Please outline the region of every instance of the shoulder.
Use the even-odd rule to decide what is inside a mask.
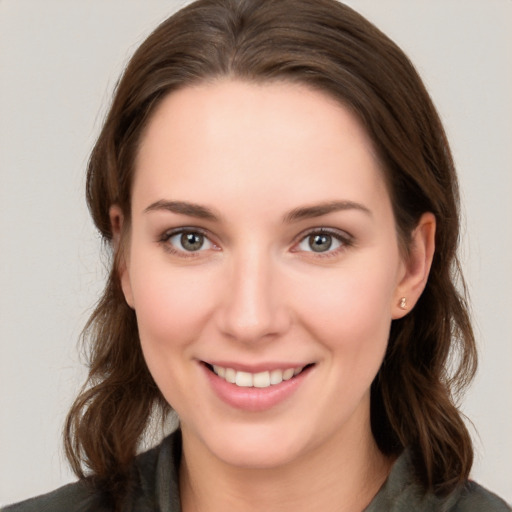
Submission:
[[[500,498],[473,481],[469,481],[447,496],[439,496],[424,489],[416,479],[410,452],[406,450],[396,461],[387,480],[375,498],[364,512],[408,512],[412,511],[419,512],[512,512],[511,508]]]
[[[93,511],[103,512],[108,510],[102,503],[102,499],[100,493],[94,491],[87,485],[83,482],[77,482],[75,483],[66,485],[54,491],[1,509],[1,512],[78,512]]]
[[[181,449],[181,434],[178,430],[156,447],[137,456],[133,465],[130,492],[126,499],[129,504],[129,509],[138,512],[152,512],[156,510],[160,510],[159,506],[165,502],[168,512],[180,511],[177,478]],[[112,508],[102,491],[93,487],[83,480],[64,486],[54,491],[1,509],[0,512],[111,512]]]
[[[502,499],[478,484],[470,480],[461,490],[459,494],[458,499],[451,511],[456,512],[475,512],[479,511],[500,512],[510,512],[512,509]]]

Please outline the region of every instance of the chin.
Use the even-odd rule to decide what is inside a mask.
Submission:
[[[232,426],[222,430],[212,429],[203,437],[203,442],[214,457],[222,461],[226,464],[235,467],[250,469],[270,469],[284,466],[301,457],[310,447],[308,436],[295,435],[292,437],[283,435],[282,430],[259,424],[260,425],[243,425],[235,427]]]

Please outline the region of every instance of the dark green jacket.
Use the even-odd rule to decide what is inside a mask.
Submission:
[[[386,482],[365,512],[508,512],[512,511],[503,500],[471,481],[447,497],[442,499],[424,491],[413,479],[412,463],[406,451],[395,463]],[[179,431],[165,439],[159,446],[138,456],[134,469],[134,484],[124,510],[128,512],[181,512],[178,482],[178,470],[181,453],[181,436]],[[65,486],[50,493],[5,508],[0,512],[112,512],[101,492],[93,492],[81,482]]]

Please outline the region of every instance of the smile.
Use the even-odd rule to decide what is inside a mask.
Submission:
[[[301,373],[305,367],[300,367],[281,369],[276,369],[269,371],[264,371],[256,373],[252,373],[244,371],[238,371],[231,368],[227,368],[216,365],[212,366],[208,365],[211,370],[219,377],[227,382],[235,385],[239,387],[245,387],[266,388],[277,385],[283,382],[291,379]]]

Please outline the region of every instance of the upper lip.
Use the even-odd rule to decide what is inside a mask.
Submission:
[[[219,360],[210,360],[201,362],[211,366],[219,366],[225,368],[230,368],[236,371],[242,371],[250,373],[258,373],[266,371],[281,370],[303,367],[312,364],[311,362],[303,363],[305,362],[270,362],[254,364],[246,364],[238,362]]]

